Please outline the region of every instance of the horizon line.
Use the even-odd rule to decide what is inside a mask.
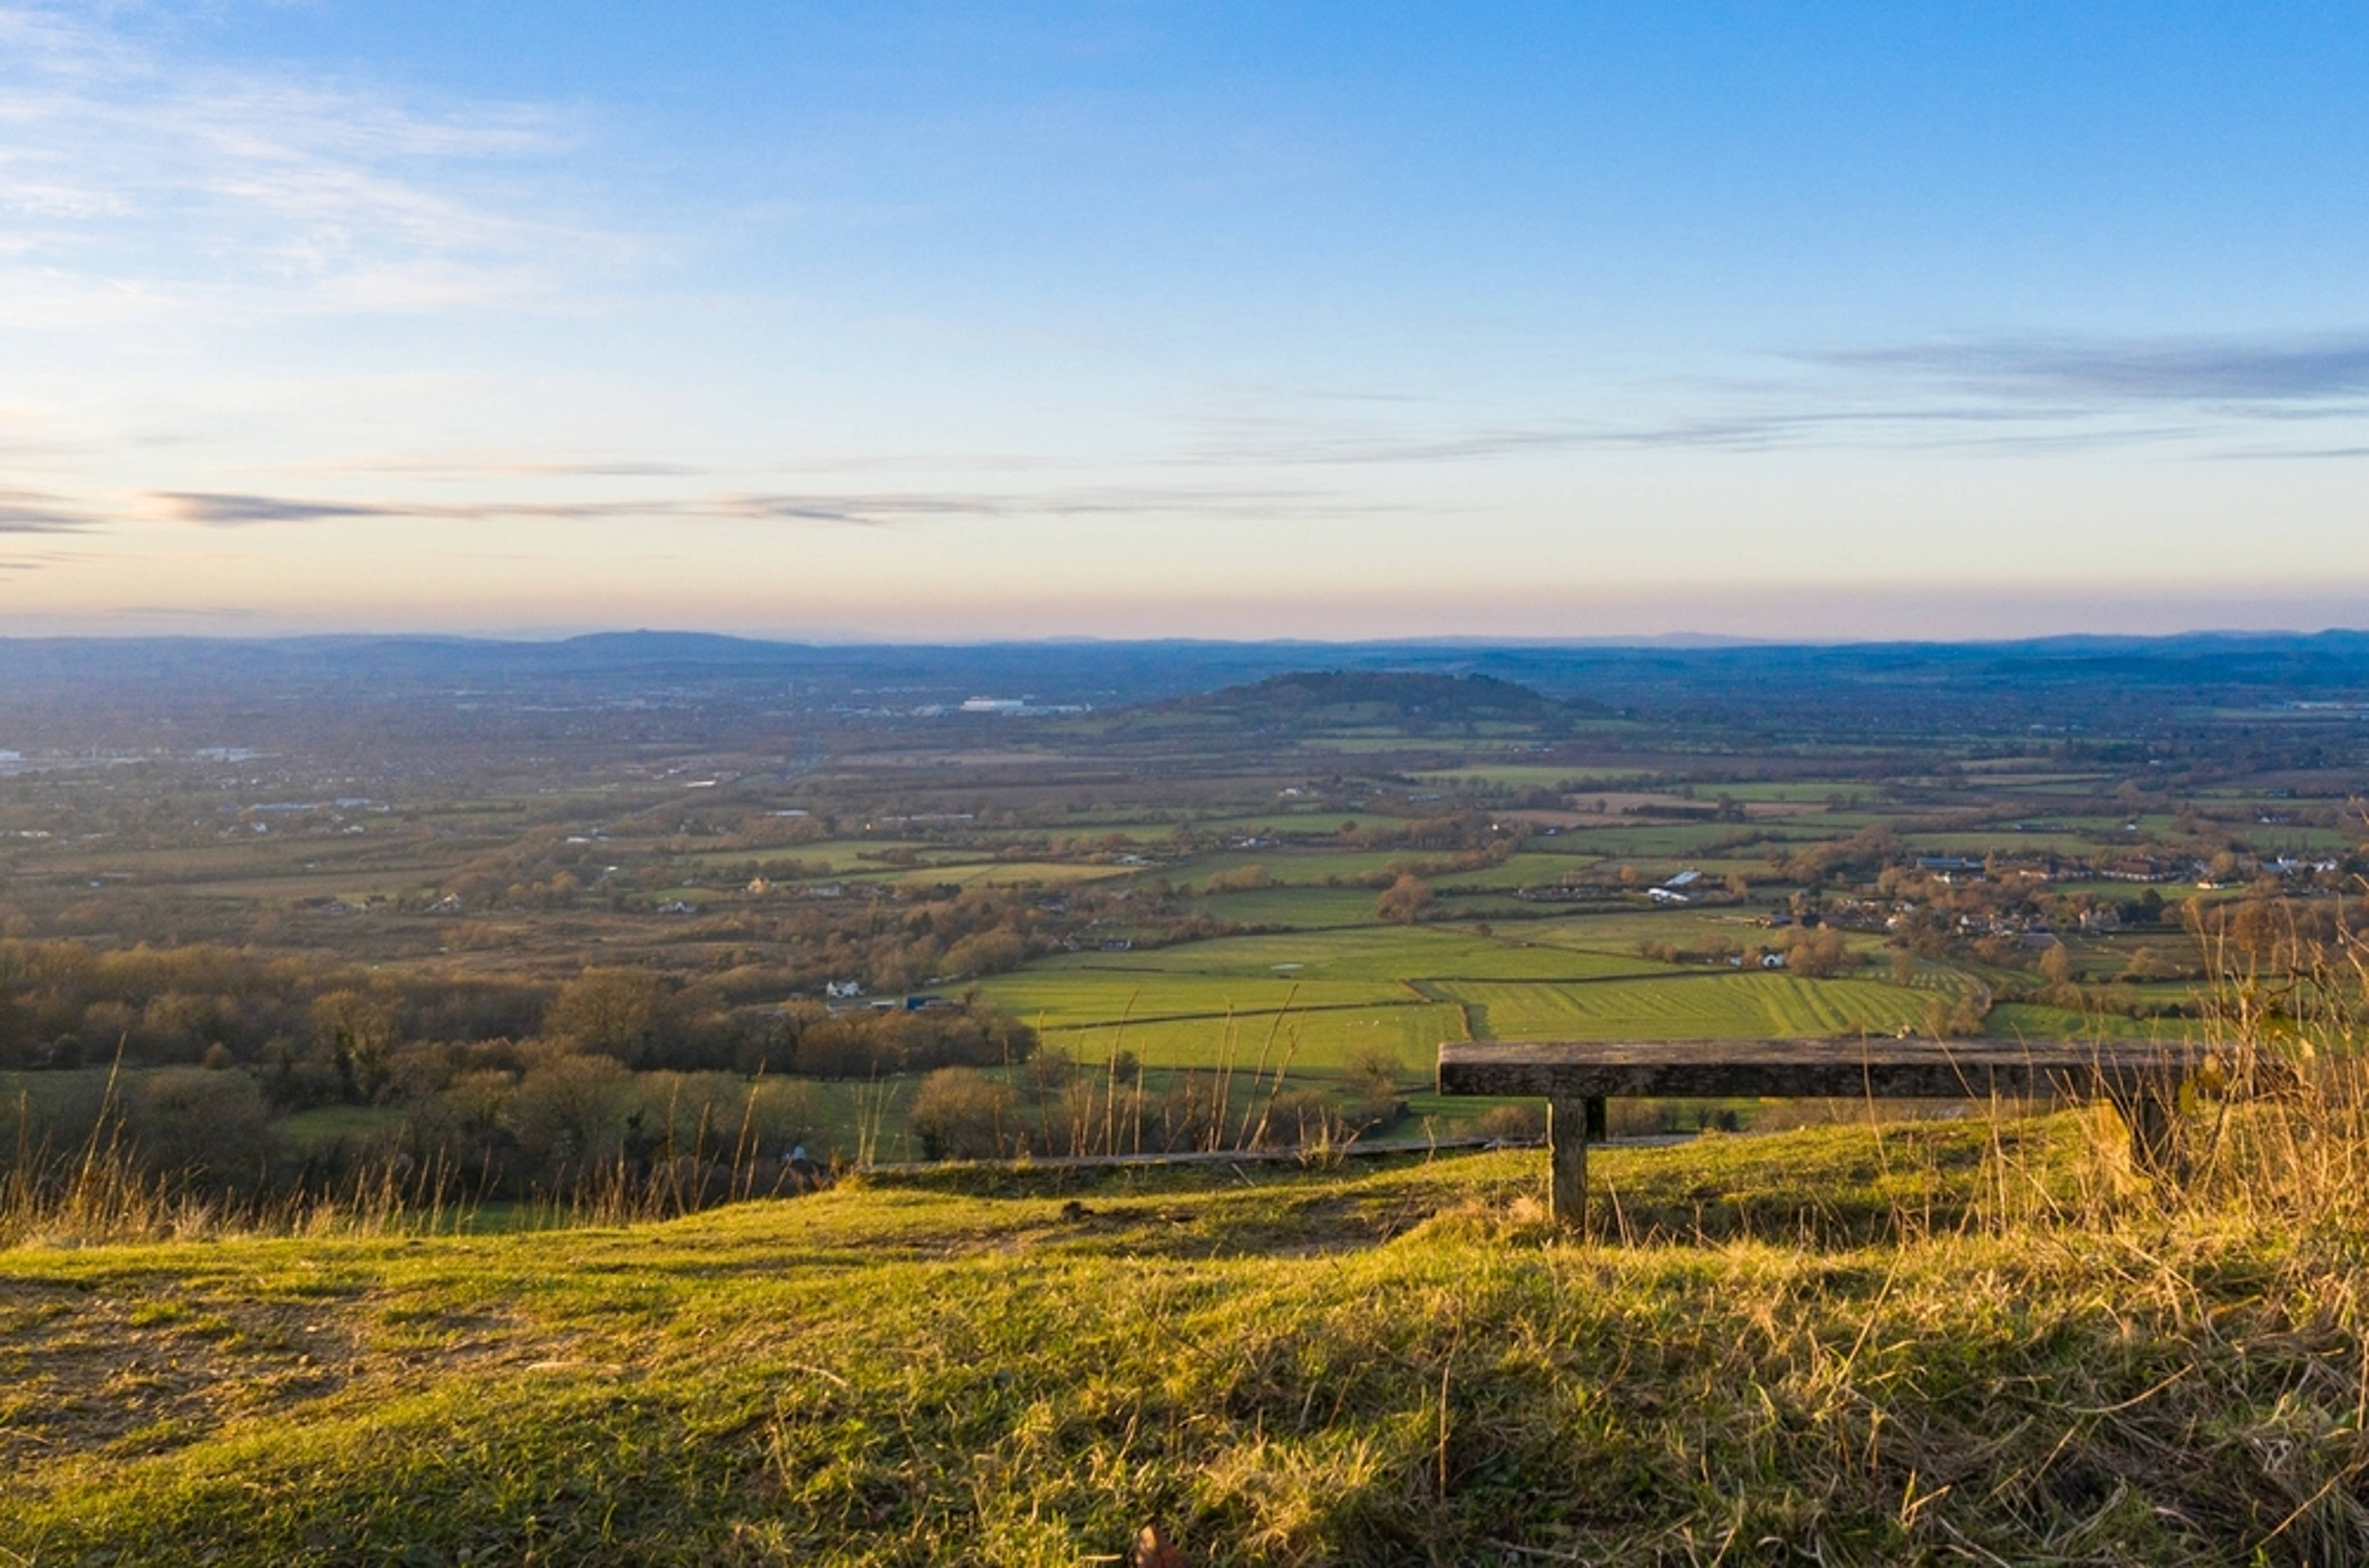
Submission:
[[[601,639],[681,638],[786,648],[1196,647],[1304,647],[1308,648],[1643,649],[1709,652],[1733,648],[2006,647],[2075,642],[2133,645],[2246,639],[2304,641],[2369,634],[2369,625],[2329,624],[2308,630],[2299,627],[2199,626],[2173,632],[2064,631],[2010,636],[1847,637],[1769,636],[1688,631],[1572,637],[1515,636],[1448,633],[1400,637],[1105,636],[1085,634],[960,638],[921,638],[856,633],[769,635],[688,627],[616,626],[586,631],[447,631],[166,632],[0,634],[0,647],[66,644],[200,643],[258,646],[317,643],[419,642],[526,647],[553,647]]]

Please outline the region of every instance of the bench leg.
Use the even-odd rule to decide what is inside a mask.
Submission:
[[[1606,1124],[1605,1101],[1598,1096],[1584,1099],[1550,1101],[1548,1130],[1551,1162],[1551,1215],[1557,1223],[1574,1230],[1584,1230],[1585,1221],[1586,1142],[1603,1137]]]
[[[2134,1169],[2151,1175],[2177,1177],[2171,1115],[2161,1094],[2141,1092],[2115,1098],[2116,1109],[2125,1123],[2131,1140],[2132,1160]]]

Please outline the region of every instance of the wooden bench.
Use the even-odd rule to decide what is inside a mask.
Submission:
[[[2171,1109],[2180,1085],[2203,1059],[2203,1045],[2181,1041],[1709,1040],[1583,1042],[1448,1042],[1438,1048],[1437,1086],[1443,1095],[1539,1096],[1548,1100],[1552,1212],[1558,1220],[1577,1227],[1585,1218],[1585,1144],[1605,1137],[1607,1100],[1616,1097],[1687,1098],[1745,1097],[1965,1100],[2104,1097],[2115,1104],[2130,1131],[2134,1160],[2148,1170],[2167,1169],[2170,1157]]]

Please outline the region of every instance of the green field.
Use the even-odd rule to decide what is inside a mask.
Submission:
[[[893,886],[1011,887],[1036,885],[1054,885],[1107,880],[1137,875],[1133,867],[1089,863],[994,860],[934,864],[917,868],[897,870],[885,878]]]
[[[1415,999],[1405,986],[1385,980],[1297,980],[1272,976],[1209,975],[1044,967],[980,981],[980,995],[1042,1028],[1176,1019],[1211,1019],[1275,1013],[1288,1008],[1313,1011],[1393,1004]]]
[[[1635,823],[1619,817],[1607,817],[1599,826],[1592,820],[1562,831],[1566,849],[1619,859],[1655,856],[1676,858],[1696,854],[1703,844],[1729,840],[1748,832],[1757,841],[1749,853],[1764,855],[1773,840],[1790,839],[1806,841],[1837,836],[1832,818],[1822,818],[1814,832],[1782,822],[1756,821],[1751,823],[1693,821],[1661,823]]]
[[[1424,857],[1404,850],[1375,851],[1308,848],[1279,846],[1252,850],[1230,850],[1199,855],[1174,869],[1173,878],[1205,887],[1210,877],[1253,866],[1260,866],[1276,884],[1286,887],[1316,887],[1330,881],[1354,884],[1367,879],[1389,876],[1392,864]],[[1366,892],[1369,903],[1373,891]]]
[[[1304,980],[1405,981],[1459,977],[1523,979],[1661,973],[1667,967],[1629,956],[1538,947],[1515,937],[1484,938],[1453,927],[1368,925],[1355,929],[1224,938],[1123,954],[1084,953],[1048,959],[1024,972],[1028,976],[1147,973],[1296,978]]]
[[[1378,1046],[1421,1073],[1440,1041],[1466,1037],[1466,990],[1491,982],[1531,982],[1515,989],[1550,994],[1556,981],[1582,982],[1574,992],[1619,977],[1634,982],[1621,993],[1658,991],[1708,977],[1633,957],[1489,939],[1441,928],[1369,927],[1357,930],[1221,939],[1139,953],[1069,955],[981,982],[982,994],[1044,1030],[1048,1042],[1084,1060],[1101,1060],[1118,1048],[1133,1050],[1149,1068],[1248,1064],[1269,1039],[1279,1056],[1288,1047],[1295,1070],[1336,1068],[1350,1053]]]
[[[1761,910],[1745,908],[1711,912],[1688,909],[1655,909],[1641,904],[1619,910],[1569,917],[1551,917],[1505,929],[1506,936],[1528,943],[1595,953],[1633,952],[1642,941],[1669,942],[1682,947],[1704,948],[1719,943],[1734,948],[1772,944],[1782,933],[1755,923]]]
[[[1212,918],[1242,924],[1321,928],[1374,924],[1378,890],[1362,887],[1281,887],[1205,897],[1199,904]]]
[[[2134,1019],[2115,1013],[2082,1013],[2028,1003],[2006,1003],[1994,1008],[1986,1020],[1985,1033],[1989,1036],[2013,1038],[2116,1038],[2180,1037],[2199,1033],[2203,1027],[2195,1019]]]
[[[670,856],[675,863],[707,868],[721,866],[735,869],[750,862],[773,859],[803,862],[826,867],[829,874],[887,874],[897,870],[881,860],[882,853],[907,852],[923,855],[936,847],[923,841],[883,838],[813,841],[788,845],[695,852]],[[629,847],[623,841],[612,841],[607,849],[620,853]],[[595,843],[595,853],[601,853],[604,846]]]
[[[1127,1024],[1051,1025],[1044,1033],[1045,1043],[1088,1065],[1105,1061],[1121,1049],[1134,1054],[1147,1069],[1213,1069],[1230,1066],[1243,1074],[1253,1070],[1265,1048],[1270,1069],[1288,1067],[1292,1080],[1328,1077],[1354,1056],[1376,1049],[1396,1059],[1410,1082],[1426,1081],[1439,1044],[1466,1037],[1462,1014],[1457,1006],[1410,1001],[1402,1004],[1318,1012],[1304,1010]]]
[[[1809,979],[1780,973],[1737,973],[1707,970],[1662,978],[1567,985],[1459,982],[1440,988],[1444,994],[1471,1008],[1476,1038],[1729,1038],[1891,1035],[1903,1028],[1923,1030],[1930,992],[1862,979]]]
[[[1155,1068],[1247,1062],[1265,1038],[1297,1042],[1295,1066],[1331,1067],[1365,1045],[1379,1045],[1419,1070],[1440,1040],[1463,1038],[1600,1038],[1822,1036],[1923,1030],[1940,971],[1914,988],[1854,977],[1820,980],[1783,974],[1664,965],[1624,955],[1424,928],[1369,927],[1362,930],[1222,939],[1140,953],[1071,955],[981,982],[982,994],[1045,1030],[1048,1041],[1091,1061],[1124,1047]],[[1581,919],[1547,934],[1600,935],[1602,921]]]

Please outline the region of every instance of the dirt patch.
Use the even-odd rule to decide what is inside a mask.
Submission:
[[[352,1375],[356,1347],[328,1302],[246,1302],[178,1292],[123,1296],[63,1284],[0,1280],[0,1471],[18,1471],[74,1452],[157,1452],[187,1443],[231,1419],[317,1399],[345,1385]]]
[[[570,1356],[572,1336],[521,1333],[517,1322],[487,1314],[408,1308],[385,1297],[258,1300],[178,1288],[123,1293],[73,1284],[0,1279],[0,1473],[25,1475],[68,1457],[97,1453],[118,1457],[163,1452],[200,1439],[232,1423],[305,1407],[350,1391],[397,1382],[425,1365],[531,1368]]]

